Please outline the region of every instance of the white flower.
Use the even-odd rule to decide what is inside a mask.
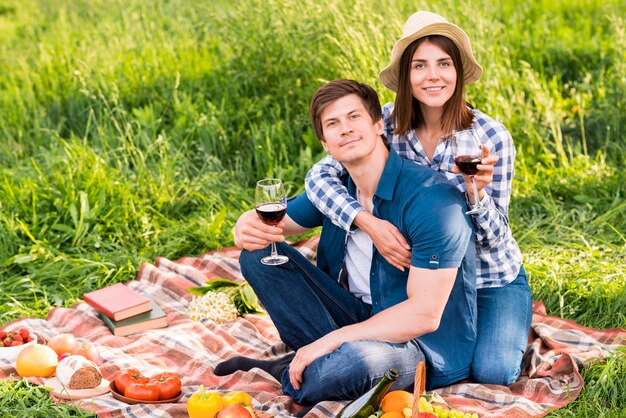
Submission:
[[[194,296],[189,305],[187,311],[187,315],[190,319],[201,322],[208,320],[217,324],[221,324],[233,321],[237,318],[237,309],[226,293],[208,291],[204,296]]]

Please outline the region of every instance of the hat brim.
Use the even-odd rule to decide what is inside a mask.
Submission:
[[[400,59],[406,48],[414,41],[420,38],[430,35],[440,35],[446,37],[454,42],[460,52],[464,73],[464,78],[465,84],[470,84],[478,80],[482,75],[482,68],[474,58],[472,53],[471,44],[468,37],[462,29],[455,25],[447,22],[438,22],[426,25],[414,32],[400,38],[394,45],[390,64],[380,72],[379,77],[382,83],[392,91],[397,92],[399,79],[399,71]]]

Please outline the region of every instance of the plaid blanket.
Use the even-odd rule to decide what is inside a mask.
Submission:
[[[137,279],[128,283],[129,287],[152,296],[167,314],[169,327],[122,337],[113,336],[88,304],[80,303],[70,309],[54,308],[46,319],[24,318],[5,325],[5,331],[27,326],[44,339],[69,331],[80,341],[89,341],[96,345],[103,360],[100,368],[104,377],[111,381],[119,370],[132,367],[148,375],[161,371],[175,371],[183,378],[183,396],[177,403],[152,405],[143,404],[129,405],[115,399],[110,394],[75,402],[83,409],[97,412],[101,417],[187,417],[186,400],[201,386],[221,391],[240,390],[249,393],[260,416],[288,417],[303,411],[303,407],[281,392],[280,384],[268,374],[258,369],[222,377],[213,376],[212,370],[217,363],[232,356],[241,355],[270,359],[284,354],[286,349],[269,317],[264,315],[247,315],[227,324],[200,323],[191,320],[184,315],[191,296],[187,290],[217,276],[242,281],[238,261],[239,250],[227,248],[192,258],[183,258],[175,262],[160,257],[155,263],[141,266]],[[575,399],[584,386],[579,369],[587,360],[609,356],[616,347],[626,345],[626,329],[591,329],[567,320],[547,315],[543,304],[536,301],[524,372],[518,381],[509,387],[461,383],[437,390],[450,406],[468,412],[476,412],[482,417],[541,417]],[[346,402],[325,401],[318,404],[307,413],[308,418],[334,417]],[[318,241],[317,237],[295,244],[305,256],[312,258]],[[0,379],[15,379],[16,372],[13,365],[0,361]],[[33,383],[44,384],[46,379],[30,378]]]

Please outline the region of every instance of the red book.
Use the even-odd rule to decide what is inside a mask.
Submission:
[[[99,312],[116,321],[122,320],[151,310],[150,300],[137,292],[120,283],[116,284],[84,294],[82,299]]]

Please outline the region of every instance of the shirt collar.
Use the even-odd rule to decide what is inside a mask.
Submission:
[[[403,164],[402,158],[392,149],[389,150],[389,155],[379,181],[375,194],[378,198],[385,200],[391,200],[394,193],[395,186]],[[347,186],[349,194],[354,197],[356,196],[356,185],[349,176]]]
[[[392,149],[390,149],[389,155],[384,169],[378,184],[375,196],[376,196],[384,200],[391,200],[393,195],[397,180],[401,172],[403,161],[401,157]]]

